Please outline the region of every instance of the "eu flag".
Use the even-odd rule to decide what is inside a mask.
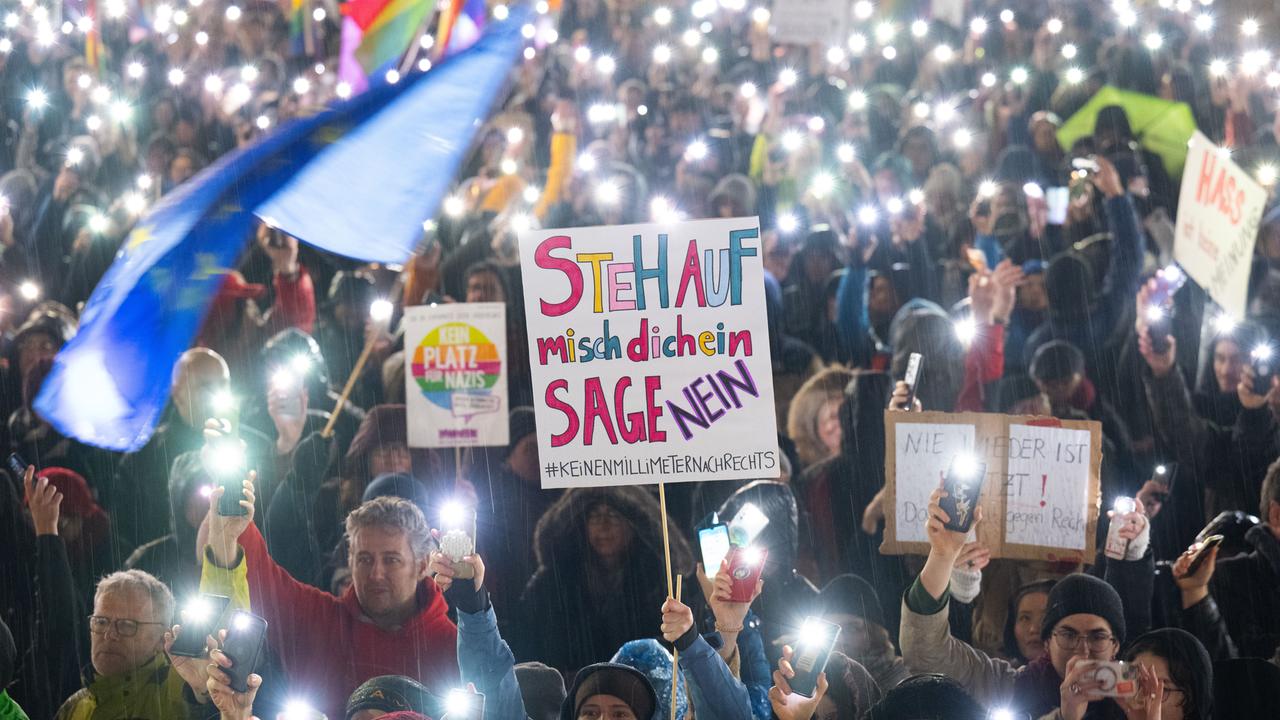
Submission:
[[[498,23],[474,46],[425,73],[375,87],[349,101],[290,124],[253,145],[231,153],[171,193],[138,224],[84,308],[78,334],[61,350],[34,406],[59,432],[93,445],[119,451],[135,451],[149,439],[169,397],[172,371],[179,355],[189,347],[218,288],[246,246],[254,214],[272,218],[282,229],[320,248],[368,261],[402,262],[420,237],[422,220],[436,207],[523,43],[520,30],[527,8]]]

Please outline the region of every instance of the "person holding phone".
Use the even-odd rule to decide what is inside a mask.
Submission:
[[[987,654],[951,636],[948,621],[952,568],[966,545],[967,533],[948,530],[950,518],[941,506],[946,493],[940,486],[929,498],[927,529],[930,551],[924,567],[904,598],[900,639],[904,661],[917,672],[937,672],[961,682],[981,704],[1010,706],[1037,718],[1044,716],[1059,720],[1081,720],[1096,702],[1099,718],[1123,717],[1121,707],[1098,692],[1100,685],[1091,675],[1098,662],[1116,660],[1134,608],[1128,608],[1110,582],[1127,588],[1135,577],[1151,574],[1150,563],[1107,562],[1108,581],[1079,573],[1066,576],[1051,589],[1040,636],[1048,647],[1047,655],[1020,668]],[[983,520],[980,506],[973,519],[976,528]],[[1149,591],[1146,597],[1133,601],[1151,604]]]
[[[447,616],[446,603],[437,585],[429,580],[431,535],[424,515],[412,502],[398,498],[380,497],[360,505],[345,518],[352,585],[339,599],[297,581],[274,562],[253,522],[254,486],[251,473],[243,485],[245,515],[222,515],[217,508],[225,488],[214,489],[208,519],[209,532],[204,565],[205,589],[225,596],[258,598],[252,609],[268,623],[267,637],[279,654],[284,671],[291,676],[331,678],[312,698],[313,704],[332,718],[340,715],[349,689],[374,676],[393,672],[419,677],[428,688],[441,695],[458,686],[457,629]]]

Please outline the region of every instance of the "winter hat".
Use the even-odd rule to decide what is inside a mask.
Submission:
[[[402,404],[380,404],[370,409],[365,417],[351,442],[346,455],[346,463],[350,465],[363,459],[379,445],[407,444],[407,431],[406,406]]]
[[[859,576],[851,574],[844,574],[831,579],[819,594],[819,602],[825,613],[853,615],[883,627],[885,623],[883,610],[875,590],[869,582]]]
[[[1123,604],[1119,594],[1105,581],[1090,575],[1075,573],[1062,578],[1050,592],[1041,634],[1042,640],[1047,641],[1056,625],[1064,618],[1077,614],[1090,614],[1099,616],[1107,621],[1118,643],[1123,643],[1126,631]]]
[[[1048,382],[1067,378],[1075,374],[1083,375],[1085,370],[1085,359],[1083,353],[1071,342],[1063,340],[1054,340],[1042,345],[1036,350],[1031,362],[1030,371],[1032,377],[1042,382]]]
[[[382,496],[403,498],[415,504],[427,516],[429,509],[429,494],[427,488],[421,483],[409,475],[402,473],[389,473],[377,476],[366,488],[362,497],[362,503]]]
[[[372,678],[358,687],[348,700],[345,715],[348,720],[362,710],[370,709],[393,713],[400,711],[407,711],[430,717],[434,716],[442,703],[440,699],[429,692],[423,685],[408,677],[387,675]]]
[[[892,689],[864,716],[864,720],[919,720],[923,718],[934,720],[984,720],[988,717],[985,709],[971,697],[958,682],[940,674],[927,674],[910,677]]]
[[[514,669],[517,682],[519,686],[527,714],[530,720],[555,720],[559,715],[560,709],[566,697],[564,682],[560,672],[540,662],[526,662],[517,664]]]
[[[1272,717],[1276,707],[1280,705],[1280,668],[1270,662],[1255,657],[1217,661],[1214,665],[1214,718],[1255,718]]]
[[[420,713],[409,711],[397,711],[380,716],[380,720],[431,720],[431,718]]]
[[[525,406],[512,409],[509,416],[509,442],[504,453],[504,457],[508,455],[521,439],[536,432],[535,417],[533,408]]]
[[[639,671],[628,666],[614,663],[599,663],[585,667],[579,671],[575,680],[572,694],[567,697],[561,708],[560,720],[573,720],[578,717],[581,706],[594,695],[609,695],[621,699],[629,706],[636,717],[641,720],[652,718],[657,708],[657,699],[655,691],[646,676]]]
[[[612,658],[612,662],[631,667],[645,674],[656,693],[659,707],[666,709],[672,706],[671,690],[672,656],[656,639],[632,640],[624,644]],[[687,714],[689,705],[686,685],[682,674],[677,680],[675,709],[675,720],[682,718]]]

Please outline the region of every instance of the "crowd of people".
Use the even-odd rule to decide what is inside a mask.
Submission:
[[[1170,283],[1181,157],[1134,131],[1125,106],[1101,107],[1089,131],[1064,144],[1061,129],[1106,87],[1187,105],[1197,127],[1270,191],[1280,168],[1279,68],[1265,41],[1275,26],[1205,0],[849,3],[839,37],[782,43],[776,18],[794,2],[581,0],[538,3],[525,52],[413,258],[402,267],[364,264],[318,251],[262,221],[174,372],[171,401],[155,434],[139,452],[112,453],[61,434],[32,408],[57,353],[75,334],[84,303],[147,208],[217,158],[358,89],[338,76],[339,8],[321,3],[209,0],[67,3],[27,0],[6,10],[0,48],[0,442],[15,455],[0,490],[0,718],[80,720],[288,717],[532,720],[1009,718],[1179,720],[1273,717],[1280,694],[1280,379],[1266,362],[1280,344],[1280,203],[1261,218],[1248,284],[1248,316],[1229,317],[1194,282]],[[542,490],[517,239],[522,229],[759,216],[782,476],[667,486],[666,514],[650,486]],[[928,558],[884,554],[885,412],[922,409],[1050,416],[1102,424],[1102,504],[1133,497],[1098,519],[1098,557],[1083,564],[1007,560],[950,528],[941,488],[928,505]],[[404,306],[453,301],[506,303],[510,445],[457,452],[409,448],[403,335],[369,313],[383,299]],[[266,621],[264,653],[244,668],[217,627],[197,658],[170,652],[183,633],[183,607],[203,592]],[[727,565],[704,567],[696,532],[752,506],[767,520],[753,542],[767,557],[752,597],[734,599]],[[811,697],[794,691],[810,616],[842,630]],[[459,561],[439,551],[439,513],[456,502],[476,511],[475,551]],[[1095,672],[1108,661],[1128,662],[1134,692],[1113,694]],[[430,67],[433,34],[425,32],[399,67]],[[229,440],[243,460],[230,482],[216,471]],[[913,352],[927,363],[917,388],[900,382]],[[1117,557],[1102,554],[1112,523],[1126,542]],[[668,586],[665,537],[681,593]],[[503,22],[510,9],[490,1],[489,22]]]

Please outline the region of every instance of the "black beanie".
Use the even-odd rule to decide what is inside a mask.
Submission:
[[[1063,619],[1074,614],[1090,614],[1102,617],[1108,622],[1118,643],[1123,644],[1126,630],[1122,600],[1117,592],[1103,580],[1087,574],[1075,573],[1065,577],[1056,584],[1050,592],[1041,634],[1041,639],[1047,642],[1054,628]]]
[[[857,575],[847,574],[835,577],[820,591],[819,602],[824,613],[853,615],[880,626],[885,627],[884,614],[876,591],[868,581]]]

